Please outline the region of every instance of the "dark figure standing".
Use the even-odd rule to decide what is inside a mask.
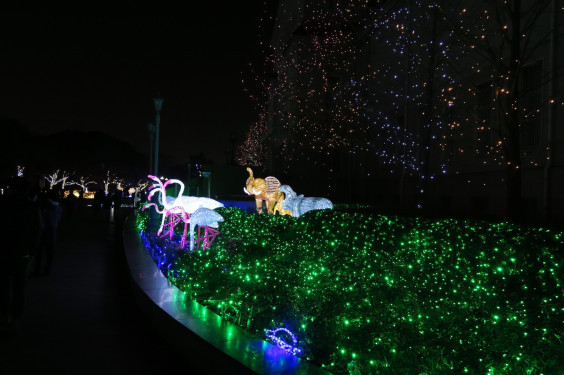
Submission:
[[[114,191],[112,194],[112,199],[111,197],[112,203],[112,207],[114,207],[114,211],[117,212],[121,206],[122,202],[122,200],[121,191]]]
[[[47,276],[50,271],[53,259],[58,226],[62,216],[62,209],[56,190],[50,190],[46,193],[40,195],[38,201],[42,216],[43,228],[41,232],[39,247],[35,259],[35,265],[32,274],[34,276]]]
[[[38,189],[28,180],[18,176],[11,183],[5,195],[0,198],[0,211],[6,214],[0,216],[0,237],[3,243],[0,249],[0,316],[3,330],[17,330],[24,309],[25,297],[25,289],[29,265],[31,259],[38,247],[42,222],[40,210],[36,201]]]
[[[111,209],[112,205],[112,198],[111,194],[108,193],[108,194],[104,196],[104,201],[103,206],[104,204],[105,209]]]

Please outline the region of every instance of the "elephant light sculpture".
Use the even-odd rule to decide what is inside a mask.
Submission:
[[[254,195],[255,197],[257,213],[263,213],[263,201],[266,201],[267,213],[272,214],[274,213],[274,207],[280,195],[279,187],[281,186],[280,181],[276,178],[271,176],[264,178],[254,178],[253,172],[251,168],[246,168],[249,173],[249,177],[246,182],[246,186],[244,188],[244,192],[248,195]]]
[[[330,199],[318,197],[304,197],[302,193],[299,197],[288,184],[280,186],[280,190],[285,196],[282,205],[282,209],[291,211],[291,215],[294,217],[298,217],[311,210],[332,209],[333,205]]]

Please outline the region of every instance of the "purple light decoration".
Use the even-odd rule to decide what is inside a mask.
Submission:
[[[295,355],[301,353],[301,349],[296,347],[297,343],[297,338],[292,332],[285,328],[280,328],[273,330],[266,330],[266,336],[272,340],[276,345],[282,349]],[[286,334],[292,338],[292,343],[291,345],[286,342],[282,336],[277,336],[277,333],[281,331]]]

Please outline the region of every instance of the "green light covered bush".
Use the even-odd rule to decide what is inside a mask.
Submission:
[[[223,316],[263,338],[265,330],[280,327],[288,328],[299,338],[298,347],[303,351],[302,357],[337,374],[348,374],[347,367],[354,360],[362,374],[426,374],[445,373],[538,374],[564,368],[562,335],[564,331],[564,297],[562,260],[564,235],[540,228],[526,228],[507,223],[492,223],[450,219],[436,220],[379,215],[366,210],[356,212],[349,206],[337,206],[332,210],[311,211],[299,218],[251,214],[236,208],[215,209],[226,219],[219,225],[220,235],[209,250],[190,253],[170,247],[175,256],[167,275],[176,286]],[[146,213],[140,213],[138,220],[142,229]]]

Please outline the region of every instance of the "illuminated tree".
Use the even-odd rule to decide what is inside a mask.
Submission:
[[[64,189],[66,185],[66,182],[69,177],[69,176],[68,172],[64,171],[59,175],[60,170],[56,170],[56,171],[44,177],[49,183],[49,189],[52,190],[60,181],[62,184],[62,189]]]
[[[253,123],[247,133],[243,142],[238,146],[236,160],[240,165],[251,166],[256,166],[263,165],[266,157],[266,151],[262,142],[261,142],[267,130],[267,124],[265,120],[266,114],[264,110],[259,115],[259,119]]]
[[[124,190],[123,185],[125,181],[124,179],[116,178],[115,182],[117,190],[122,191]]]
[[[449,132],[451,95],[448,89],[454,79],[449,71],[447,41],[451,35],[442,27],[433,2],[415,1],[368,2],[350,1],[333,2],[311,1],[306,3],[286,1],[280,4],[271,52],[265,66],[273,66],[274,74],[271,80],[263,80],[266,100],[262,108],[267,108],[266,124],[262,124],[259,138],[253,138],[253,143],[269,141],[266,148],[286,169],[295,161],[328,167],[333,154],[346,154],[377,161],[386,170],[419,177],[421,186],[432,175],[445,172],[449,157],[443,157],[436,168],[430,169],[430,150],[445,154],[445,140]]]
[[[70,181],[69,184],[79,186],[83,192],[88,192],[87,186],[91,184],[95,184],[97,182],[90,180],[89,181],[89,177],[84,178],[86,177],[81,176],[77,181]]]
[[[121,183],[121,179],[120,181],[115,175],[111,176],[110,177],[110,172],[108,169],[106,176],[106,177],[103,181],[104,187],[104,191],[105,195],[108,195],[109,193],[109,185],[112,184],[117,184]]]
[[[564,14],[551,0],[525,1],[521,0],[504,1],[482,0],[473,2],[450,2],[440,9],[445,21],[450,23],[456,42],[452,44],[458,48],[452,52],[460,56],[463,63],[459,65],[457,74],[460,78],[455,88],[460,105],[473,116],[460,117],[462,128],[473,135],[472,153],[485,165],[505,166],[506,172],[507,202],[508,216],[516,218],[522,214],[522,167],[527,166],[540,166],[545,159],[545,164],[550,163],[551,144],[541,148],[542,112],[553,112],[557,96],[563,96],[554,89],[543,97],[543,86],[562,75],[564,66],[555,66],[554,51],[546,53],[556,37],[555,25],[562,22]]]
[[[56,171],[49,175],[45,176],[45,178],[49,183],[49,189],[52,190],[55,185],[62,181],[61,179],[58,179],[58,176],[59,170],[56,170]]]
[[[149,184],[147,180],[139,180],[134,188],[135,188],[136,193],[140,193],[139,192],[144,190]]]
[[[505,166],[506,170],[507,208],[519,210],[521,197],[521,172],[523,165],[541,167],[545,159],[545,184],[549,187],[551,157],[554,141],[550,138],[557,122],[554,105],[562,102],[562,92],[554,81],[562,76],[563,69],[558,64],[556,42],[558,33],[555,27],[564,22],[562,9],[549,0],[529,1],[460,0],[456,1],[406,0],[374,1],[286,1],[280,2],[271,46],[267,52],[262,74],[255,68],[255,84],[262,85],[259,94],[250,95],[257,103],[261,119],[249,131],[244,148],[247,155],[267,153],[261,160],[268,163],[277,158],[279,168],[286,169],[294,162],[330,167],[332,155],[347,153],[362,160],[375,159],[384,170],[417,178],[418,192],[423,192],[428,181],[438,175],[476,172],[489,165]],[[547,137],[546,148],[539,144]],[[548,120],[547,129],[540,130]]]
[[[66,186],[68,178],[70,177],[70,173],[63,171],[60,179],[61,183],[61,188],[64,190]]]

